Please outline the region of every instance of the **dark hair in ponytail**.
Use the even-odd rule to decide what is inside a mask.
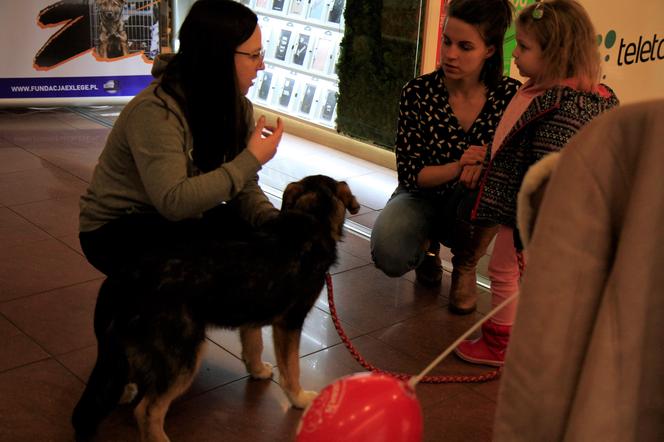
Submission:
[[[501,79],[503,75],[503,42],[505,34],[512,21],[513,11],[511,3],[507,0],[452,0],[448,3],[447,16],[455,18],[477,27],[486,45],[495,47],[494,54],[486,60],[479,78],[488,86],[495,86]]]

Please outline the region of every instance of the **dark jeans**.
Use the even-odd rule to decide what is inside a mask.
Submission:
[[[170,221],[158,214],[139,214],[127,215],[112,221],[93,231],[80,233],[79,237],[82,249],[86,257],[91,264],[106,275],[122,277],[149,263],[160,264],[169,259],[181,257],[191,254],[202,254],[217,241],[230,238],[240,238],[249,234],[252,229],[248,223],[239,217],[236,211],[229,205],[222,204],[204,214],[202,218],[179,221]]]
[[[442,195],[410,191],[400,186],[395,191],[377,218],[372,229],[371,244],[372,257],[376,266],[389,276],[400,276],[418,267],[424,258],[426,250],[425,243],[430,242],[429,250],[437,250],[440,242],[447,247],[451,247],[458,234],[455,224],[461,220],[470,222],[470,213],[477,197],[476,191],[469,191],[459,184]]]

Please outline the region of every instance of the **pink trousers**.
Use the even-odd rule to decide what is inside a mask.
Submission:
[[[513,233],[513,229],[507,226],[501,225],[497,233],[488,268],[489,276],[491,283],[492,308],[498,305],[513,294],[518,293],[520,277],[519,258],[517,251],[514,245]],[[492,320],[497,324],[510,326],[514,323],[518,302],[518,297],[495,314]]]

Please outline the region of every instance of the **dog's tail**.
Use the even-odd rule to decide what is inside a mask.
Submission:
[[[73,412],[71,421],[76,433],[76,440],[80,442],[90,440],[94,435],[100,423],[114,408],[119,402],[128,381],[128,373],[129,369],[127,359],[122,347],[114,338],[107,335],[99,344],[97,360],[84,391]]]

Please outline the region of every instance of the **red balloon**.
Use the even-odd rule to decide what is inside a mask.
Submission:
[[[296,442],[419,442],[422,438],[423,427],[421,409],[413,389],[405,382],[388,375],[369,373],[361,373],[341,378],[324,388],[304,412],[297,430]]]

